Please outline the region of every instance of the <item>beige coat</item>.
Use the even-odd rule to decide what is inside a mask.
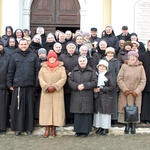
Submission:
[[[139,61],[137,61],[136,65],[132,66],[129,63],[129,61],[126,61],[125,64],[123,64],[120,70],[117,78],[117,82],[120,89],[120,91],[118,101],[118,112],[123,113],[124,111],[124,106],[126,106],[126,95],[125,97],[124,92],[130,90],[135,92],[139,95],[136,98],[136,104],[139,108],[139,114],[141,111],[141,101],[142,99],[141,94],[145,86],[146,82],[146,77],[144,69],[142,63]],[[127,96],[128,103],[129,105],[133,105],[133,101],[134,99],[132,95],[130,94],[131,95]]]
[[[60,63],[54,70],[55,71],[51,71],[45,62],[41,64],[43,65],[42,66],[39,72],[39,79],[40,85],[42,89],[41,95],[40,106],[39,124],[42,125],[48,125],[63,126],[65,122],[65,117],[64,98],[64,94],[63,87],[66,81],[66,74],[65,69],[63,66],[63,62]],[[49,86],[54,86],[56,89],[57,90],[53,93],[49,93],[48,94],[47,89]]]

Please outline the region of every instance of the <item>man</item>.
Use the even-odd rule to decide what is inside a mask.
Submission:
[[[23,132],[26,131],[28,135],[32,134],[34,127],[34,88],[36,84],[38,71],[39,66],[38,63],[38,59],[36,55],[28,49],[28,41],[22,38],[19,42],[18,48],[15,54],[13,55],[9,64],[7,78],[7,85],[12,92],[11,111],[11,129],[16,132],[15,133],[16,136],[20,135],[22,131]]]
[[[141,112],[141,118],[140,118],[142,122],[146,123],[144,124],[149,124],[150,122],[150,67],[149,63],[150,57],[150,40],[148,40],[147,45],[147,50],[146,52],[140,53],[140,55],[139,60],[142,61],[146,76],[147,79],[145,88],[144,89],[142,93],[142,97]]]
[[[98,38],[97,35],[97,28],[94,27],[90,29],[92,30],[90,31],[91,35],[90,39],[91,43],[95,44],[94,43],[96,42],[97,44],[100,40],[99,36]]]
[[[0,41],[0,134],[6,134],[6,131],[9,124],[9,105],[8,92],[7,83],[6,85],[7,77],[7,73],[9,61],[10,56],[6,54],[4,50],[4,46],[2,41]]]
[[[128,31],[128,26],[122,26],[122,33],[121,34],[117,36],[119,40],[130,41],[131,39],[130,38],[131,36]]]

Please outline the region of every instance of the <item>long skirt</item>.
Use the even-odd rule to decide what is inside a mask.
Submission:
[[[111,128],[111,115],[109,114],[104,114],[97,112],[99,113],[95,113],[94,116],[93,122],[93,126],[97,128],[101,128],[100,127],[104,129],[108,129]]]
[[[92,114],[74,114],[74,132],[79,133],[89,133],[92,129]]]
[[[144,121],[150,121],[150,92],[143,92],[142,94],[142,98],[141,113],[141,120]]]
[[[14,91],[12,93],[11,110],[11,129],[14,131],[21,131],[19,132],[28,131],[33,131],[34,127],[34,88],[32,87],[23,87],[19,88],[14,88]]]
[[[73,113],[70,113],[70,106],[71,94],[66,94],[64,95],[65,105],[65,118],[68,119],[73,119],[74,117]]]
[[[8,90],[0,90],[0,130],[6,130],[9,125],[9,103],[8,94]]]
[[[114,112],[111,116],[111,120],[118,120],[118,92],[116,92],[116,89],[113,93],[113,112]]]

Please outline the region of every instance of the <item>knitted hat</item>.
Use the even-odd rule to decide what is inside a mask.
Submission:
[[[0,41],[0,46],[1,44],[4,48],[4,45],[2,41]]]
[[[127,45],[132,47],[134,45],[130,42],[132,41],[127,41],[124,43],[124,47],[127,46]]]
[[[41,47],[38,51],[38,55],[43,54],[47,55],[47,53],[46,49],[42,48]]]
[[[48,59],[52,57],[56,58],[58,61],[58,57],[56,53],[52,50],[50,50],[48,54],[47,59]]]
[[[108,54],[106,53],[111,52],[115,54],[115,49],[112,47],[108,47],[107,49],[106,47],[105,54]]]
[[[103,65],[107,67],[108,69],[108,62],[105,60],[100,60],[97,66],[98,67],[100,66],[98,65]]]
[[[130,55],[137,57],[138,59],[139,55],[138,52],[134,51],[129,51],[128,54],[128,56],[132,56]]]

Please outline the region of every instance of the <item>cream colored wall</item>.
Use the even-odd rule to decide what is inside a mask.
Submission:
[[[106,26],[111,25],[111,0],[103,0],[103,28],[104,30]]]

